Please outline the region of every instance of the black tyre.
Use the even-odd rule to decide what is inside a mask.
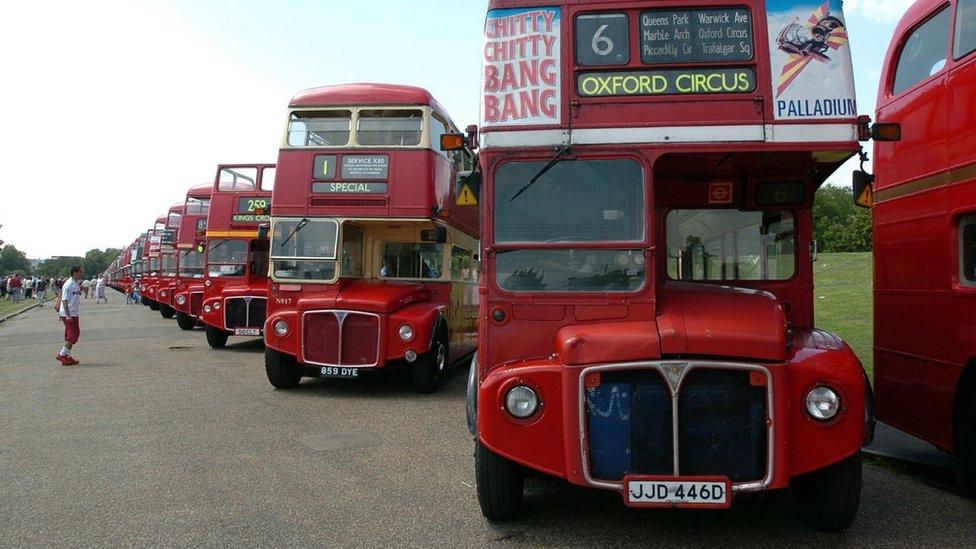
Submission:
[[[158,311],[160,310],[160,306],[159,302],[153,300],[149,300],[147,305],[150,309],[154,311]]]
[[[299,385],[302,375],[302,370],[293,356],[282,353],[270,348],[265,348],[265,361],[266,373],[269,381],[275,388],[282,389],[290,389]]]
[[[185,313],[177,311],[176,316],[177,323],[180,329],[187,331],[193,330],[196,325],[196,319]]]
[[[432,393],[438,391],[443,373],[447,365],[448,348],[446,335],[439,333],[437,339],[429,352],[419,358],[412,368],[412,380],[414,388],[421,393]]]
[[[957,421],[958,437],[957,464],[959,477],[963,485],[976,491],[976,393],[971,392],[963,396],[964,400],[960,405]]]
[[[798,516],[801,520],[817,530],[833,532],[844,530],[851,525],[857,514],[860,499],[862,475],[861,455],[858,453],[842,461],[817,471],[792,479],[791,486]]]
[[[521,467],[507,459],[495,454],[483,446],[480,442],[476,442],[476,474],[477,494],[482,513],[489,521],[503,521],[513,519],[520,514],[522,504],[524,487],[524,476]]]
[[[206,339],[211,348],[218,349],[222,348],[226,345],[229,335],[229,334],[223,330],[217,328],[210,325],[205,326]]]
[[[161,316],[166,319],[170,319],[173,318],[176,312],[173,308],[167,305],[163,304],[159,304],[159,311]]]
[[[143,296],[139,298],[142,304],[148,306],[149,304],[149,299]]]

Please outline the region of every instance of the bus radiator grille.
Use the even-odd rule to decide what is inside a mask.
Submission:
[[[591,476],[603,480],[620,480],[627,474],[674,475],[672,427],[674,413],[678,418],[679,474],[683,476],[723,475],[735,482],[759,480],[765,476],[767,456],[766,387],[752,387],[746,370],[697,368],[688,372],[680,388],[677,410],[673,410],[671,390],[661,374],[652,369],[608,372],[602,373],[600,386],[586,390],[586,407],[588,454]]]
[[[192,316],[199,317],[201,316],[201,312],[203,299],[203,292],[191,292],[190,295],[190,313]]]
[[[226,298],[224,304],[225,328],[231,330],[238,328],[263,328],[266,310],[266,299],[257,297],[237,297],[233,298]]]
[[[378,315],[341,311],[313,311],[305,314],[303,324],[303,348],[304,358],[308,363],[333,366],[367,367],[376,365],[378,360],[380,327]]]

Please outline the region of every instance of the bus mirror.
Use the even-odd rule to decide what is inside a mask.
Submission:
[[[900,141],[901,137],[901,128],[899,123],[876,123],[871,126],[871,137],[876,141]]]
[[[852,174],[852,186],[853,196],[855,204],[862,207],[869,208],[873,206],[873,186],[874,176],[862,170],[855,170]]]
[[[440,149],[443,151],[455,151],[464,149],[466,139],[463,134],[445,133],[440,136]]]
[[[257,238],[260,240],[264,240],[268,239],[269,231],[269,224],[259,224],[257,230]]]
[[[421,229],[421,241],[423,242],[446,243],[448,234],[446,227],[436,227],[432,229]]]

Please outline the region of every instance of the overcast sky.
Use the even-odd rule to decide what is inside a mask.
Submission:
[[[0,238],[26,252],[30,258],[83,254],[87,249],[125,246],[173,204],[183,201],[187,187],[212,181],[217,162],[275,162],[288,100],[299,90],[320,85],[351,82],[396,82],[423,86],[432,91],[460,126],[478,121],[481,37],[486,0],[375,0],[368,2],[300,1],[48,1],[42,2],[5,2],[0,28],[0,159],[5,175],[0,186]],[[878,74],[893,27],[911,0],[848,0],[845,5],[860,113],[873,113]],[[849,169],[832,179],[847,184]]]

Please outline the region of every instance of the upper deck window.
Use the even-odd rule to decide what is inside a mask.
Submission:
[[[261,190],[266,191],[273,191],[276,175],[276,167],[265,167],[262,172],[261,179]]]
[[[947,57],[950,14],[947,6],[912,31],[903,44],[897,64],[892,91],[893,96],[899,94],[940,71],[944,67]]]
[[[182,216],[178,213],[172,212],[168,214],[167,227],[169,228],[179,228]]]
[[[495,175],[495,209],[494,232],[496,242],[629,242],[642,241],[644,237],[644,189],[642,168],[637,161],[626,159],[611,160],[564,160],[554,165],[529,186],[529,182],[546,166],[546,161],[508,162],[498,168]]]
[[[291,113],[288,128],[288,145],[298,147],[316,147],[343,146],[348,143],[351,125],[351,111],[345,110],[324,110],[320,111],[297,111]]]
[[[219,173],[218,186],[218,191],[250,191],[255,190],[257,178],[257,169],[252,167],[241,167],[237,168],[222,168]]]
[[[210,204],[210,199],[200,199],[191,197],[186,200],[185,213],[188,215],[208,215]]]
[[[976,0],[958,0],[956,6],[956,13],[954,30],[953,49],[953,55],[956,60],[975,50],[976,50]]]
[[[415,146],[420,144],[422,135],[423,121],[423,110],[363,110],[359,112],[356,141],[358,145],[371,146]]]
[[[749,211],[726,209],[682,209],[669,212],[666,221],[668,256],[668,274],[670,278],[680,280],[785,280],[793,277],[795,267],[795,230],[794,219],[791,212],[776,210]]]

